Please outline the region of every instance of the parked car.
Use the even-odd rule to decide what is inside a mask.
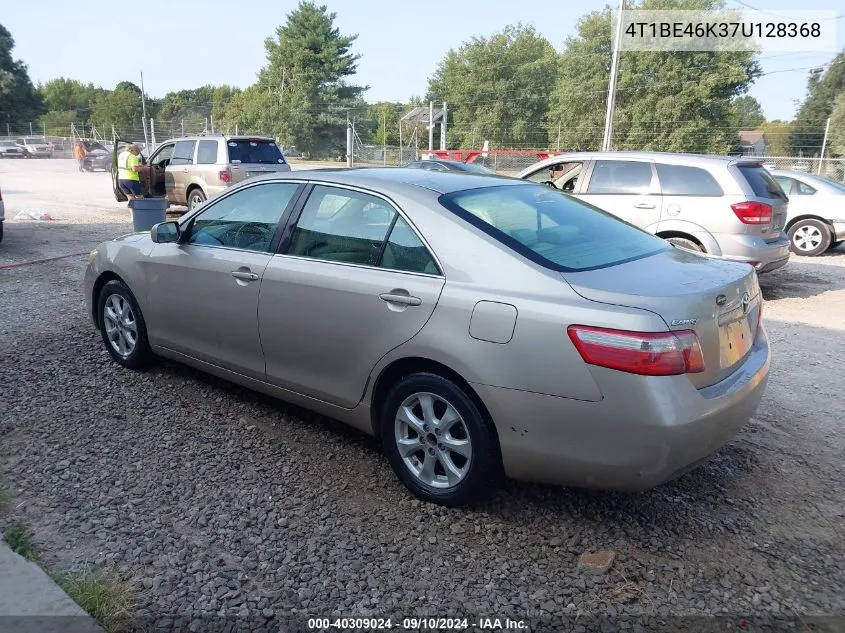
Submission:
[[[53,151],[51,146],[45,139],[36,137],[25,137],[17,141],[18,147],[23,150],[26,158],[48,158],[52,157]]]
[[[2,140],[4,141],[0,141],[0,158],[25,158],[25,151],[13,141]]]
[[[836,182],[824,177],[806,173],[774,170],[770,172],[789,198],[786,228],[790,241],[792,252],[801,255],[816,256],[840,245],[845,241],[845,184]]]
[[[603,209],[680,247],[750,264],[760,273],[770,272],[787,264],[789,259],[789,241],[784,232],[787,209],[787,197],[759,161],[738,158],[652,152],[586,152],[557,155],[539,162],[520,173],[518,178],[549,184]]]
[[[2,191],[0,191],[0,242],[2,242],[3,236],[3,229],[5,218],[5,204],[2,197]]]
[[[481,165],[459,161],[439,159],[425,159],[414,161],[407,163],[401,166],[406,168],[423,169],[433,171],[458,171],[486,175],[496,175],[495,171]]]
[[[255,175],[269,173],[290,171],[290,167],[273,138],[245,136],[202,135],[171,139],[159,145],[145,161],[141,171],[142,190],[145,196],[166,197],[171,203],[194,208],[232,185]],[[113,173],[113,190],[117,201],[125,201],[126,197],[117,185],[117,174],[116,169]],[[116,144],[113,157],[116,165],[118,153],[125,147],[125,142]]]
[[[107,171],[111,171],[113,166],[113,150],[101,143],[96,141],[82,141],[83,146],[87,152],[82,161],[82,170],[92,172],[98,170]]]
[[[282,172],[247,180],[172,222],[101,244],[90,256],[83,284],[88,310],[113,361],[138,370],[159,354],[333,417],[379,438],[400,481],[422,499],[448,505],[461,505],[490,491],[503,473],[514,478],[577,486],[643,490],[680,474],[728,442],[756,410],[767,381],[770,351],[761,321],[762,298],[754,268],[681,249],[568,195],[514,179],[394,168]]]

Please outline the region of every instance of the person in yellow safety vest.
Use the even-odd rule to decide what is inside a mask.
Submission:
[[[117,163],[118,165],[118,183],[120,190],[124,192],[129,201],[142,197],[142,193],[139,173],[141,164],[140,153],[140,149],[137,144],[132,144],[119,154]]]

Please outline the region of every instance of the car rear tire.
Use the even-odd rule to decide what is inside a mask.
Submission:
[[[191,190],[188,195],[188,205],[189,209],[193,209],[203,203],[207,199],[201,188],[198,187]]]
[[[700,245],[693,241],[689,239],[678,237],[670,237],[664,239],[668,242],[682,248],[696,252],[706,252]]]
[[[790,250],[797,255],[812,256],[817,256],[825,252],[832,242],[831,227],[819,220],[809,218],[800,220],[791,226],[788,232],[790,240]]]
[[[836,248],[837,248],[844,243],[845,243],[845,240],[841,240],[833,242],[832,242],[828,249],[828,250],[832,250]]]
[[[3,230],[4,224],[1,220],[0,223],[0,242],[2,242],[3,236]]]
[[[99,325],[103,341],[113,360],[124,367],[136,370],[142,369],[149,365],[153,358],[153,354],[149,346],[144,318],[133,294],[125,283],[113,279],[104,285],[97,299]]]
[[[391,388],[380,411],[380,432],[384,450],[397,477],[414,495],[425,501],[451,507],[459,507],[479,500],[489,495],[500,481],[502,470],[497,439],[491,423],[461,387],[440,375],[424,372],[405,376]]]

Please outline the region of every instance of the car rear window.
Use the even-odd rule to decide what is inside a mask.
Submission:
[[[239,139],[237,140],[231,140],[227,143],[230,163],[267,164],[284,164],[285,162],[282,153],[276,143],[272,141],[256,139]]]
[[[703,169],[695,167],[657,163],[656,166],[661,189],[663,195],[704,196],[717,197],[723,195],[723,190],[709,172]]]
[[[754,192],[755,196],[763,198],[773,198],[787,200],[788,196],[784,192],[780,186],[766,169],[758,165],[738,165],[738,168]]]
[[[550,269],[565,272],[575,272],[602,268],[642,258],[664,251],[669,247],[666,242],[629,224],[610,214],[562,192],[543,186],[529,184],[522,186],[495,186],[456,192],[440,196],[440,203],[455,214],[476,226],[516,252]]]

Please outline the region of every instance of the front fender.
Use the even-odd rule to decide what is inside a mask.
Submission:
[[[708,254],[720,256],[722,253],[720,246],[714,236],[704,227],[696,223],[685,220],[672,218],[670,219],[661,219],[654,228],[648,229],[653,233],[658,235],[662,233],[682,233],[690,236],[694,238],[703,245]]]

